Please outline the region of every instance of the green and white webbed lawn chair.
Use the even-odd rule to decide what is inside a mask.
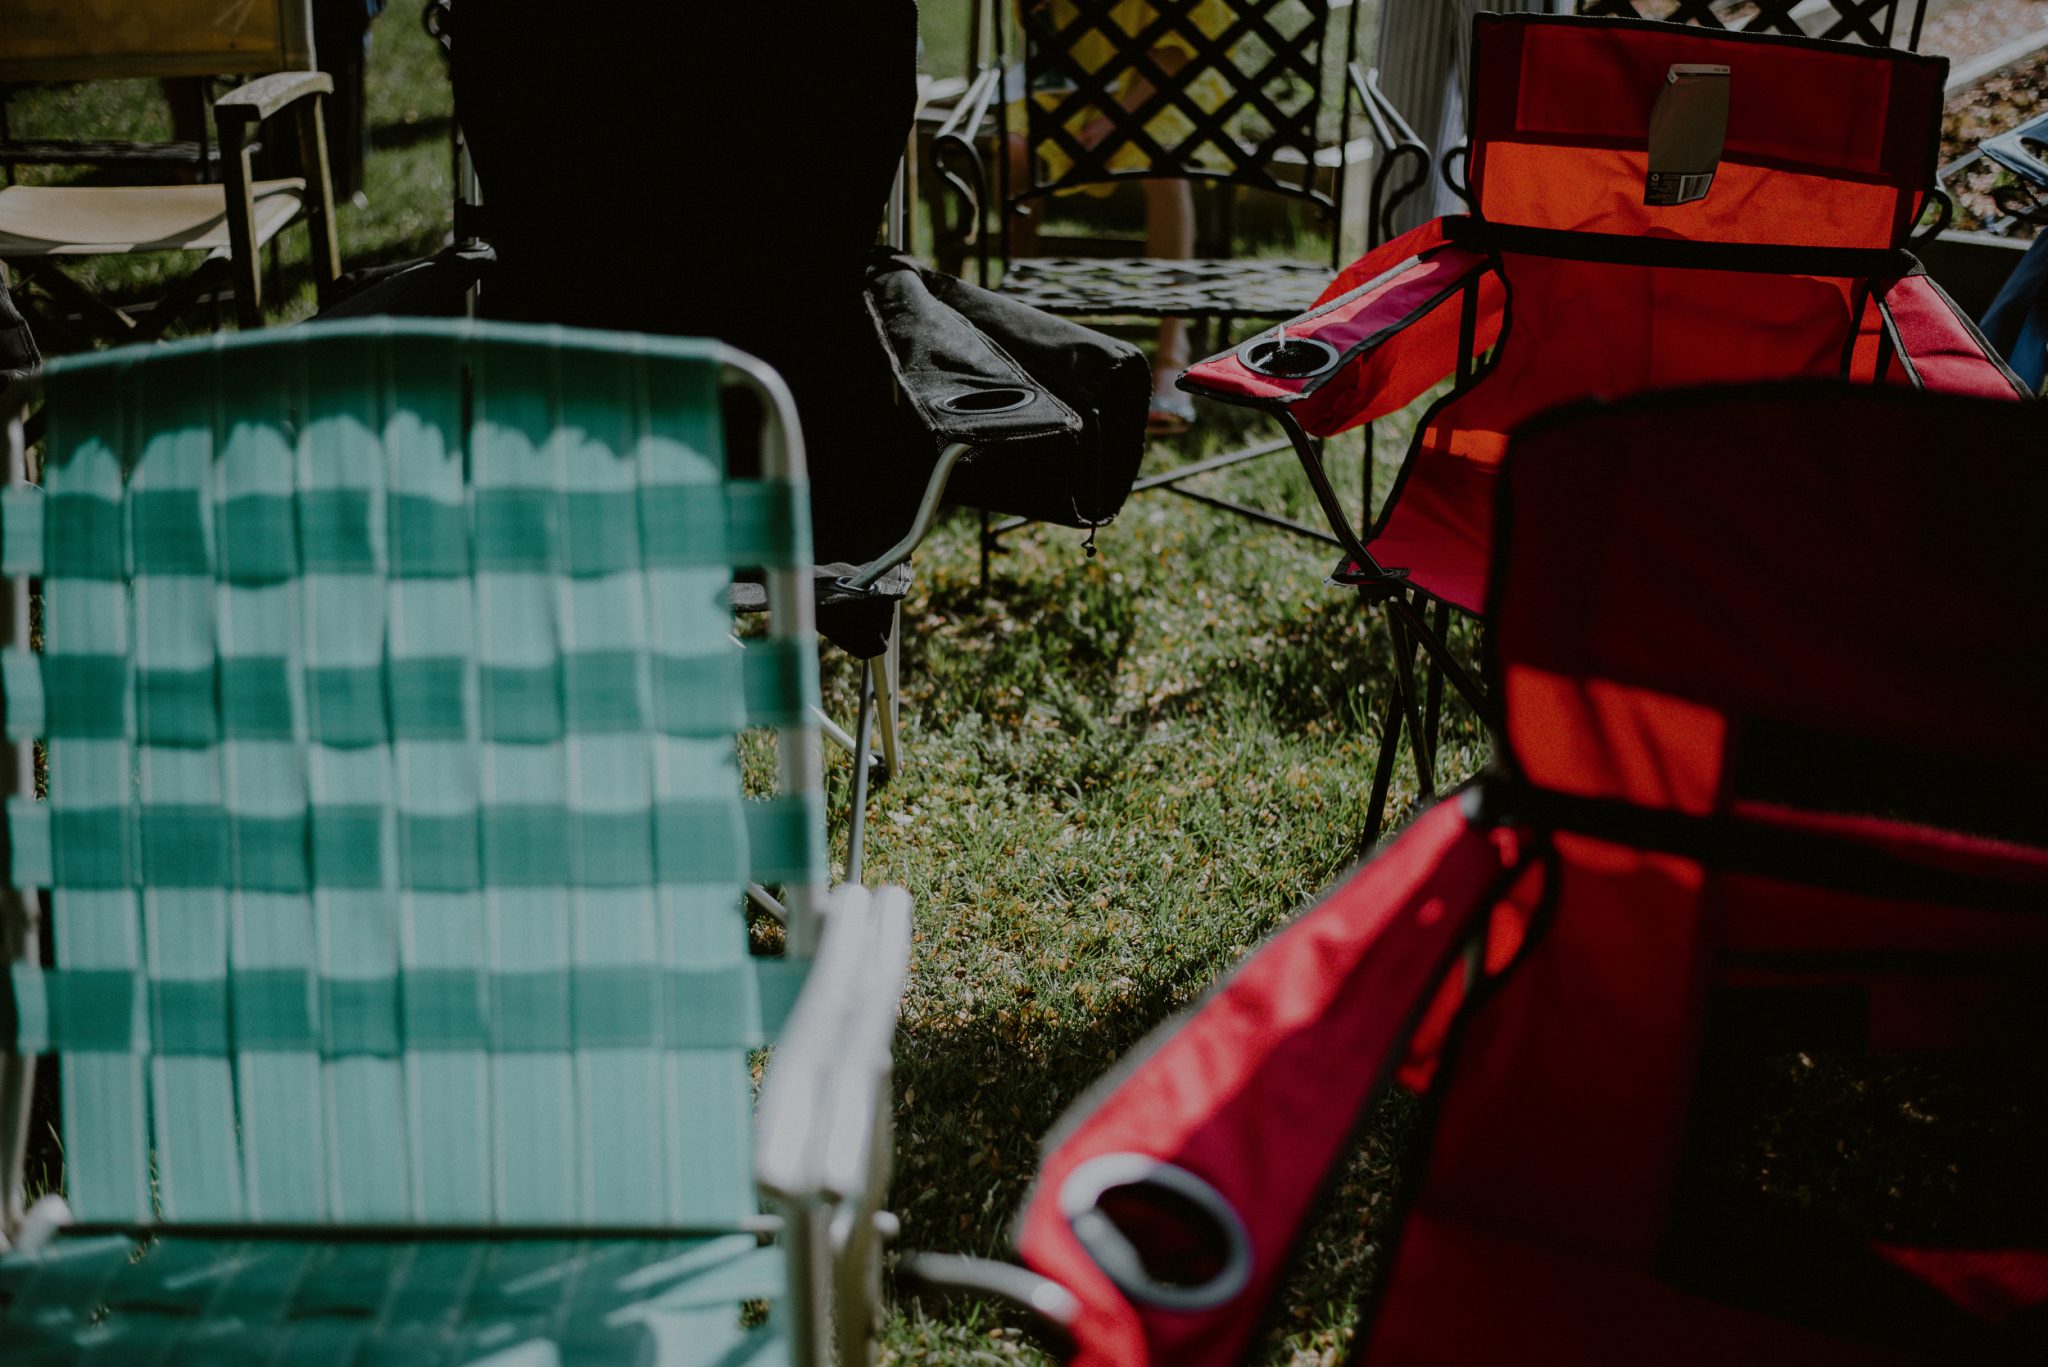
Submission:
[[[54,363],[40,381],[49,419],[41,488],[27,484],[17,420],[0,523],[4,613],[10,978],[0,994],[5,1253],[0,1255],[0,1355],[9,1363],[812,1363],[865,1356],[878,1200],[887,1175],[888,1051],[909,948],[907,894],[826,886],[813,635],[804,461],[786,390],[764,366],[717,344],[449,322],[373,322],[118,351]],[[29,1068],[44,1053],[59,1066],[64,1193],[23,1209]],[[726,481],[718,397],[736,383],[766,400],[765,479]],[[773,633],[741,650],[725,595],[735,566],[768,569]],[[788,916],[784,957],[752,957],[742,890],[779,884]],[[775,727],[775,796],[744,795],[735,735],[745,726]],[[750,1067],[786,1014],[755,1127]],[[41,653],[30,653],[30,580],[42,583]],[[47,745],[47,800],[35,796],[37,740]],[[33,911],[48,890],[49,944]]]

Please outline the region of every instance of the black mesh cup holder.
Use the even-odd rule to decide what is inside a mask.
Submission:
[[[1249,1235],[1230,1203],[1211,1184],[1182,1168],[1142,1154],[1115,1153],[1098,1156],[1076,1168],[1059,1190],[1060,1208],[1074,1234],[1095,1263],[1133,1300],[1173,1310],[1200,1310],[1224,1304],[1239,1294],[1249,1281],[1252,1263]]]
[[[934,405],[943,411],[958,415],[984,415],[1004,413],[1019,409],[1030,403],[1034,397],[1033,391],[1019,387],[996,387],[963,391],[937,400]]]
[[[1272,378],[1305,379],[1325,374],[1337,366],[1341,358],[1335,348],[1317,339],[1282,335],[1253,338],[1241,346],[1237,353],[1239,360],[1253,372]]]

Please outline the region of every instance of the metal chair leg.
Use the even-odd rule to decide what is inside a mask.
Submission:
[[[1361,458],[1361,508],[1359,524],[1359,533],[1362,538],[1370,537],[1373,525],[1374,493],[1374,454],[1375,450],[1374,423],[1368,422],[1360,427],[1362,449]]]
[[[1445,677],[1442,662],[1431,652],[1425,719],[1426,746],[1433,757],[1437,753]],[[1433,628],[1438,639],[1447,642],[1450,619],[1450,605],[1439,600],[1434,616]]]
[[[861,672],[861,690],[855,734],[853,790],[848,842],[847,882],[858,884],[862,876],[867,803],[872,750],[875,691],[874,671],[864,668]]]
[[[1400,613],[1390,611],[1388,621],[1395,643],[1395,670],[1396,696],[1404,713],[1417,773],[1419,800],[1425,804],[1435,801],[1434,759],[1424,735],[1413,672],[1415,644]]]
[[[1381,740],[1369,800],[1366,821],[1359,843],[1358,856],[1363,857],[1371,852],[1382,831],[1393,770],[1399,752],[1402,732],[1401,710],[1397,699],[1390,697],[1383,723]]]
[[[884,780],[893,779],[900,771],[902,762],[899,745],[900,701],[900,654],[901,602],[895,605],[886,646],[882,654],[869,662],[879,702],[877,717]]]

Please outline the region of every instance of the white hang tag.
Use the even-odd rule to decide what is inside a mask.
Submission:
[[[1648,166],[1644,202],[1648,206],[1672,206],[1703,199],[1711,187],[1724,145],[1729,103],[1730,68],[1724,65],[1672,64],[1651,114],[1648,135]]]

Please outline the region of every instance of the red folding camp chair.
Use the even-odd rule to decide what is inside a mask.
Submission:
[[[1478,15],[1475,33],[1465,214],[1436,220],[1370,253],[1339,274],[1312,311],[1191,368],[1181,383],[1195,393],[1268,411],[1283,425],[1347,554],[1335,577],[1389,607],[1398,673],[1370,804],[1368,840],[1378,829],[1404,720],[1411,731],[1424,800],[1431,798],[1432,743],[1441,684],[1433,673],[1426,709],[1408,682],[1411,633],[1483,717],[1494,711],[1443,643],[1451,609],[1477,614],[1487,578],[1493,488],[1506,434],[1533,415],[1573,399],[1703,383],[1829,376],[2014,398],[2022,389],[1903,247],[1930,200],[1948,210],[1934,177],[1946,61],[1888,49],[1616,19]],[[1337,501],[1318,440],[1399,409],[1453,374],[1457,387],[1427,409],[1392,494],[1362,537]]]
[[[1364,1115],[1394,1080],[1426,1094],[1390,1271],[1360,1357],[1372,1363],[1669,1363],[2048,1360],[2048,1088],[2019,1086],[1988,1175],[1983,1143],[1958,1157],[1910,1151],[1950,1187],[1993,1186],[1988,1211],[1942,1202],[1934,1231],[1879,1211],[1751,1202],[1769,1177],[1742,1169],[1725,1203],[1690,1164],[1729,1108],[1696,1084],[1732,1044],[1782,1026],[1793,1046],[1916,1058],[2001,1046],[2037,1071],[2048,969],[2048,745],[2048,547],[2034,522],[2048,495],[2037,410],[1831,383],[1649,394],[1611,407],[1584,405],[1519,434],[1506,469],[1488,668],[1504,705],[1505,741],[1492,773],[1434,808],[1148,1045],[1063,1124],[1019,1225],[1029,1299],[1064,1325],[1085,1364],[1234,1362],[1262,1323],[1298,1237]]]

